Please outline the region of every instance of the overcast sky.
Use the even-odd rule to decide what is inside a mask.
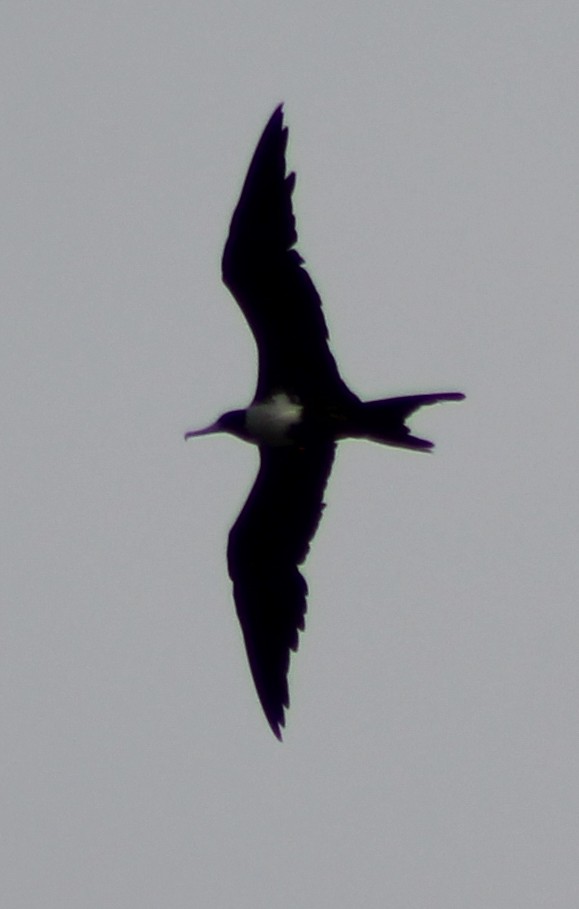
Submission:
[[[0,904],[8,909],[327,909],[574,909],[579,903],[578,339],[579,317],[579,8],[575,2],[410,0],[194,2],[5,2],[1,13],[2,167],[2,541],[0,665]],[[291,671],[292,703],[283,745],[273,738],[259,707],[246,662],[225,565],[225,540],[256,473],[257,452],[229,436],[183,442],[182,432],[252,400],[256,370],[254,343],[236,305],[220,282],[220,258],[231,215],[256,141],[275,105],[284,100],[301,251],[319,289],[342,375],[362,397],[462,389],[468,400],[423,411],[413,426],[438,446],[430,457],[359,442],[342,443],[326,496],[328,505],[305,571],[310,587],[308,623]]]

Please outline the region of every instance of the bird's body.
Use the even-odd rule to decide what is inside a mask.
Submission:
[[[291,198],[296,175],[286,175],[285,151],[287,138],[281,105],[274,111],[256,148],[232,222],[223,257],[223,280],[237,300],[254,335],[260,358],[255,398],[247,409],[227,412],[207,429],[187,432],[185,438],[224,430],[259,446],[261,467],[248,499],[230,533],[227,555],[235,602],[258,695],[272,731],[280,739],[289,700],[287,677],[291,650],[297,650],[299,631],[304,629],[307,585],[297,567],[304,561],[322,513],[324,489],[331,470],[337,441],[344,438],[363,438],[398,447],[420,450],[432,449],[432,443],[414,436],[404,422],[420,406],[464,398],[459,392],[416,395],[363,402],[343,383],[328,345],[328,333],[319,297],[294,246],[297,239]]]

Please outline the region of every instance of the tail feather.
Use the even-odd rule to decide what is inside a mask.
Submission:
[[[412,435],[410,428],[405,425],[405,421],[419,408],[445,401],[459,401],[465,398],[464,394],[457,392],[435,393],[391,398],[364,403],[355,430],[355,435],[394,446],[417,450],[431,450],[435,443]]]

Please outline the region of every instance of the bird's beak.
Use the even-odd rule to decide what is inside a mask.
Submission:
[[[220,426],[218,422],[216,422],[202,429],[196,430],[189,430],[185,432],[184,437],[185,440],[194,437],[215,433],[222,431]]]

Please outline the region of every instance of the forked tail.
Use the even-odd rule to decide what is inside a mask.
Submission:
[[[417,450],[431,450],[435,443],[412,435],[410,428],[404,425],[409,416],[420,407],[446,401],[459,401],[465,398],[464,394],[456,392],[426,394],[391,398],[364,403],[357,419],[353,434],[358,436],[394,446]]]

